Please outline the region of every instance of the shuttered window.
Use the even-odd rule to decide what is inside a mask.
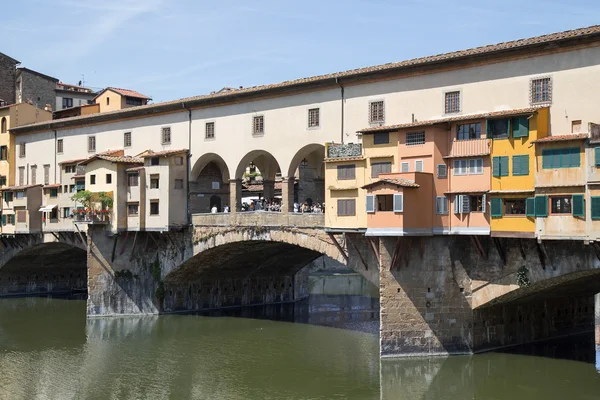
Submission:
[[[396,212],[403,212],[403,194],[394,194],[393,197],[393,211]]]
[[[494,217],[501,217],[503,213],[502,212],[503,207],[502,200],[501,198],[492,198],[490,201],[491,212],[491,216]]]
[[[535,198],[527,198],[526,201],[526,216],[529,217],[534,217],[535,215]]]
[[[388,144],[389,142],[389,133],[387,132],[381,132],[377,133],[374,133],[373,138],[373,142],[375,145],[382,144]]]
[[[373,195],[367,195],[366,198],[366,212],[369,213],[374,213],[375,211],[375,196]]]
[[[95,152],[96,150],[96,140],[95,136],[88,136],[88,152]]]
[[[437,166],[437,177],[440,178],[447,178],[447,166],[444,164],[440,164],[438,165]]]
[[[547,149],[542,151],[542,168],[545,169],[566,168],[575,167],[580,167],[580,147],[574,147],[571,148]]]
[[[31,168],[31,183],[32,185],[36,185],[37,183],[37,167],[36,165],[32,165]]]
[[[355,179],[355,165],[353,164],[351,165],[343,165],[337,166],[337,179],[340,180],[351,180]]]
[[[137,187],[139,184],[139,173],[131,173],[129,174],[128,175],[128,186],[131,187]]]
[[[337,208],[338,206],[337,215],[340,216],[355,216],[356,214],[355,199],[339,199],[337,202]]]
[[[403,173],[410,172],[410,163],[408,162],[402,162],[401,165],[401,172]]]
[[[600,219],[600,196],[592,196],[591,199],[591,219],[596,220]]]
[[[373,163],[371,164],[372,172],[371,178],[375,178],[379,177],[380,174],[385,173],[390,173],[391,171],[391,162],[378,162],[377,163]]]
[[[572,196],[572,213],[574,217],[584,217],[585,213],[585,208],[584,195],[582,194],[577,194]]]
[[[509,137],[510,129],[510,119],[497,119],[495,120],[490,120],[486,121],[486,137],[493,139],[505,139]]]
[[[43,166],[44,170],[44,185],[48,185],[49,183],[50,165],[45,165]]]
[[[17,218],[17,222],[20,223],[26,223],[27,221],[27,211],[23,210],[19,210],[17,211],[16,212]]]
[[[512,157],[513,169],[512,176],[524,176],[529,175],[529,155],[516,155]]]
[[[448,214],[448,198],[445,196],[440,196],[436,197],[436,214]]]
[[[528,137],[529,131],[529,121],[527,117],[520,117],[516,118],[513,118],[511,122],[512,134],[513,138],[517,138]]]
[[[493,171],[492,170],[494,178],[495,177],[508,176],[509,174],[509,157],[507,156],[500,156],[496,157],[493,157],[492,167]]]
[[[384,106],[384,101],[371,101],[369,104],[369,123],[382,123],[385,121]]]
[[[535,199],[535,213],[536,217],[547,217],[548,213],[548,197],[546,196],[536,196]]]
[[[595,165],[596,167],[600,167],[600,146],[595,148],[594,147]]]
[[[467,214],[471,212],[471,196],[467,195],[456,195],[454,198],[454,213],[459,214]]]
[[[415,163],[415,172],[423,172],[424,168],[424,164],[423,160],[416,160]]]

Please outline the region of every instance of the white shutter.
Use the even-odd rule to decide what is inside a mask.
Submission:
[[[482,212],[485,213],[486,211],[486,194],[483,194],[482,197]]]
[[[423,172],[423,160],[416,160],[415,163],[415,171],[418,172]]]
[[[445,164],[441,164],[437,165],[437,172],[438,178],[446,178],[447,176],[447,168]]]
[[[457,214],[459,213],[459,204],[462,202],[460,201],[461,195],[455,195],[454,198],[454,203],[453,205],[454,213]]]
[[[447,214],[448,212],[448,201],[447,197],[443,196],[440,196],[436,198],[436,213],[439,214]]]
[[[374,213],[375,211],[375,196],[373,195],[367,195],[366,198],[366,209],[367,213]]]
[[[402,162],[401,165],[401,172],[405,173],[410,171],[410,166],[409,162]]]
[[[466,195],[461,195],[461,212],[462,214],[466,214],[470,212],[470,196]]]
[[[393,197],[393,208],[394,212],[403,212],[403,194],[394,194]]]

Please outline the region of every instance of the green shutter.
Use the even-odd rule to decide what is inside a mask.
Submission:
[[[517,138],[528,137],[529,131],[529,120],[525,117],[516,117],[511,120],[512,128],[512,132],[513,138]]]
[[[490,200],[491,208],[491,216],[494,217],[501,217],[502,215],[502,199],[500,198],[493,198]]]
[[[486,132],[486,138],[491,139],[493,136],[491,130],[491,128],[487,120],[486,120],[485,124]]]
[[[569,153],[569,167],[580,167],[580,148],[576,147],[578,148],[572,148],[568,149]]]
[[[6,224],[6,217],[7,217],[6,215],[2,215],[2,225],[5,226]]]
[[[526,201],[526,216],[529,217],[534,217],[535,215],[535,198],[531,197],[533,198],[527,198]]]
[[[535,199],[535,213],[536,217],[547,217],[548,213],[548,196],[536,196]]]
[[[522,155],[521,158],[521,175],[527,176],[528,174],[529,176],[529,155]]]
[[[509,174],[509,157],[507,156],[501,156],[500,159],[500,176],[508,176]]]
[[[493,157],[493,176],[495,177],[499,177],[500,175],[500,157]]]
[[[592,196],[591,199],[591,218],[594,220],[600,219],[600,196]]]
[[[595,165],[596,167],[600,167],[600,146],[595,148],[594,149],[595,161]]]
[[[572,215],[575,217],[584,217],[585,213],[584,199],[584,195],[582,194],[577,194],[572,196]]]
[[[552,151],[550,150],[542,150],[542,168],[545,169],[551,169],[552,167]]]
[[[529,175],[529,155],[521,155],[517,156],[513,156],[513,176],[524,176]]]

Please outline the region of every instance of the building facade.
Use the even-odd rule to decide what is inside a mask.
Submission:
[[[16,72],[15,83],[15,87],[16,103],[21,103],[26,102],[34,105],[38,108],[51,110],[56,100],[56,95],[55,90],[59,81],[58,79],[52,77],[24,67],[19,67]]]

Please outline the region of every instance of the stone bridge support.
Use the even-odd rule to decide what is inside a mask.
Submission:
[[[595,335],[596,357],[596,368],[600,373],[600,293],[595,296]]]

